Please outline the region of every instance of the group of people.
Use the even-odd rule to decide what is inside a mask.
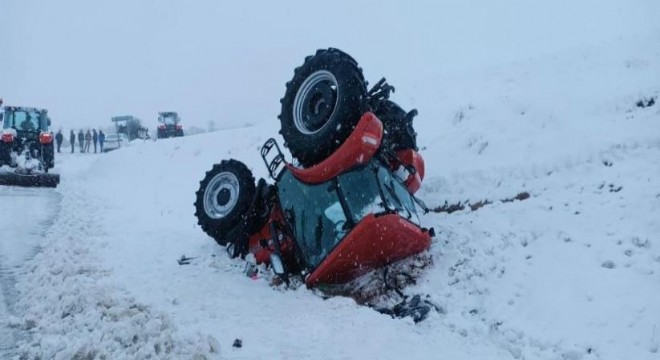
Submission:
[[[76,136],[75,132],[71,130],[69,138],[71,149],[71,153],[74,153],[75,144],[77,138],[79,146],[79,151],[82,153],[91,153],[91,145],[93,144],[94,153],[97,153],[97,145],[100,152],[103,152],[103,148],[105,140],[105,134],[100,130],[97,132],[96,128],[90,131],[89,128],[85,134],[81,129]],[[64,140],[64,136],[59,129],[55,137],[57,148],[57,152],[60,153],[61,146]]]

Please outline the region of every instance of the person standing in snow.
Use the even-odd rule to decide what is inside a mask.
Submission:
[[[81,129],[78,134],[78,140],[81,154],[82,153],[84,153],[84,134],[82,129]]]
[[[88,129],[86,133],[84,138],[85,140],[85,152],[89,154],[91,142],[92,140],[92,136],[90,130]]]
[[[93,129],[92,132],[92,139],[94,147],[94,153],[97,153],[97,151],[98,135],[96,129]]]
[[[100,147],[100,151],[101,153],[103,152],[103,148],[105,139],[105,134],[100,130],[99,129],[98,139]]]
[[[71,153],[74,153],[74,149],[75,141],[76,137],[74,132],[72,129],[70,132],[70,137],[69,139],[71,147]]]
[[[61,146],[63,141],[63,136],[60,128],[57,133],[55,137],[57,146],[57,153],[60,153]]]

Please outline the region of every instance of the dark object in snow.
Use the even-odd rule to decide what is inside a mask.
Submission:
[[[30,187],[55,187],[59,184],[60,178],[59,174],[51,174],[47,172],[54,167],[55,148],[54,143],[54,135],[49,129],[51,122],[46,110],[33,108],[6,106],[0,116],[2,123],[2,130],[0,130],[0,167],[4,165],[14,168],[13,172],[0,172],[0,185],[10,185]]]
[[[13,172],[0,172],[0,185],[5,185],[27,187],[41,187],[56,188],[60,181],[60,175],[58,174],[45,173],[27,174],[22,174]]]
[[[383,79],[370,90],[355,60],[340,50],[331,48],[318,51],[295,70],[293,78],[287,85],[280,118],[285,144],[303,167],[298,167],[286,161],[275,139],[268,139],[261,148],[261,155],[274,184],[269,184],[263,179],[255,180],[247,165],[233,159],[222,161],[207,172],[196,193],[195,214],[203,230],[221,245],[226,245],[231,257],[253,254],[257,264],[270,264],[273,271],[288,285],[289,275],[302,275],[307,286],[346,283],[370,271],[422,252],[430,246],[432,231],[421,227],[417,204],[424,204],[413,196],[422,183],[425,171],[423,158],[418,153],[412,120],[418,111],[405,112],[388,98],[395,89]]]
[[[236,338],[233,343],[232,346],[232,347],[237,348],[242,348],[242,340],[238,338]]]
[[[610,269],[614,269],[615,267],[615,263],[611,260],[607,260],[600,265],[604,268]]]
[[[505,203],[509,202],[513,202],[514,200],[521,201],[525,200],[530,198],[530,194],[527,192],[522,192],[518,194],[515,197],[506,199],[502,199],[501,202]]]
[[[649,98],[641,99],[636,102],[636,106],[640,108],[645,108],[653,106],[655,103],[655,97],[651,97]]]
[[[613,184],[609,184],[609,192],[618,192],[622,190],[624,188],[621,186],[616,186]]]
[[[432,302],[427,295],[422,299],[421,295],[417,294],[411,297],[407,297],[401,302],[390,309],[375,309],[384,314],[390,315],[394,318],[400,318],[411,317],[415,323],[417,323],[427,318],[432,309],[438,312],[442,311],[440,307]]]
[[[318,286],[323,295],[328,297],[335,296],[343,296],[353,298],[359,305],[365,305],[377,311],[391,315],[400,311],[404,303],[412,301],[413,296],[404,294],[404,288],[417,283],[417,278],[424,273],[426,268],[433,264],[432,256],[425,252],[384,267],[345,284],[328,285]],[[444,308],[435,304],[429,295],[420,295],[420,300],[425,303],[432,304],[433,310],[440,314],[445,314]]]
[[[181,265],[186,265],[190,264],[191,260],[195,259],[197,257],[187,257],[184,255],[182,255],[180,259],[177,260],[178,264]]]
[[[246,263],[245,272],[246,276],[253,279],[257,277],[259,273],[258,267],[255,265],[251,263]]]
[[[433,208],[429,209],[430,212],[439,213],[446,213],[450,214],[457,211],[461,211],[468,207],[473,211],[477,210],[485,206],[493,203],[493,201],[485,199],[474,203],[470,203],[469,201],[461,202],[453,204],[448,204],[446,201],[443,205]],[[505,203],[517,201],[522,201],[530,198],[530,194],[527,192],[522,192],[511,198],[506,198],[499,201]]]

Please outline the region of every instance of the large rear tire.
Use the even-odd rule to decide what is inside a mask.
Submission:
[[[281,122],[281,131],[287,147],[302,166],[307,167],[317,164],[333,153],[346,139],[351,133],[361,117],[367,109],[366,91],[366,82],[361,70],[353,58],[338,49],[331,48],[326,50],[318,50],[314,56],[307,57],[303,65],[295,69],[293,79],[287,83],[285,95],[281,100],[282,106],[279,118]]]
[[[205,177],[200,183],[199,189],[196,193],[195,212],[199,224],[205,232],[223,246],[232,240],[226,236],[238,226],[246,224],[250,219],[249,209],[256,192],[254,178],[251,171],[241,161],[232,160],[224,160],[219,164],[215,164],[211,170],[207,172]]]

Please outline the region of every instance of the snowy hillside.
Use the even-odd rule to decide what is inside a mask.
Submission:
[[[5,323],[31,335],[21,340],[18,353],[45,358],[97,357],[116,358],[196,358],[260,359],[267,358],[312,359],[376,358],[381,359],[660,359],[660,149],[660,33],[614,38],[590,46],[563,50],[490,66],[466,67],[465,72],[439,73],[432,68],[407,69],[416,73],[415,81],[402,79],[394,99],[421,110],[415,123],[428,171],[420,196],[431,206],[460,203],[493,202],[478,209],[425,215],[422,224],[434,227],[438,234],[429,250],[434,263],[407,292],[429,294],[443,309],[417,325],[409,319],[393,319],[340,296],[324,300],[317,292],[303,288],[286,291],[271,288],[265,280],[245,277],[243,261],[230,259],[197,225],[192,204],[199,181],[212,164],[231,157],[249,164],[256,176],[266,177],[257,149],[280,129],[276,117],[253,126],[170,140],[142,143],[100,156],[61,154],[56,165],[62,175],[60,212],[47,232],[42,251],[28,263],[26,279],[19,283],[18,314]],[[503,203],[498,200],[529,192],[530,199]],[[191,265],[179,266],[176,260],[183,255],[195,257]],[[375,77],[368,64],[362,63],[368,77]],[[235,339],[242,339],[242,348],[231,347]]]
[[[140,144],[99,156],[61,153],[55,166],[63,181],[56,190],[0,187],[0,358],[85,359],[159,358],[286,359],[660,359],[660,24],[660,1],[647,0],[527,1],[521,0],[412,2],[340,1],[314,6],[305,1],[247,3],[241,2],[145,2],[120,0],[104,3],[79,1],[49,2],[6,0],[2,7],[0,71],[0,95],[8,103],[47,107],[57,129],[105,126],[111,116],[131,112],[152,128],[157,110],[180,110],[186,130],[213,122],[221,132]],[[429,252],[433,262],[405,292],[427,295],[442,308],[421,323],[388,317],[342,296],[328,299],[315,290],[272,288],[264,278],[253,280],[244,275],[244,262],[230,259],[195,223],[193,203],[199,180],[213,164],[232,157],[247,163],[258,178],[267,174],[257,150],[269,136],[279,138],[277,115],[286,83],[305,56],[330,45],[354,55],[372,84],[384,75],[396,87],[395,102],[420,111],[415,124],[428,173],[419,194],[432,208],[459,204],[464,210],[426,214],[421,221],[438,232]],[[183,267],[175,261],[184,255],[194,259]],[[522,193],[530,194],[527,199],[501,202]],[[242,348],[231,346],[239,338]]]

